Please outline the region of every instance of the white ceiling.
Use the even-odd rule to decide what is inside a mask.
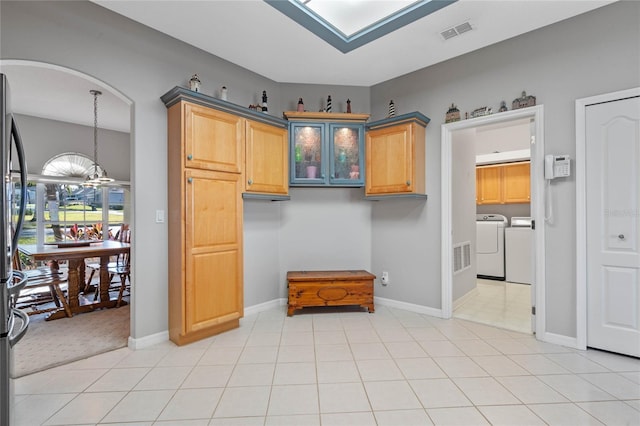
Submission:
[[[503,0],[497,1],[461,0],[346,54],[339,51],[261,0],[222,1],[218,0],[185,1],[165,0],[91,0],[97,4],[278,82],[290,83],[370,86],[574,16],[613,2],[609,0]],[[14,112],[93,126],[93,109],[90,88],[101,88],[97,84],[52,68],[35,67],[27,71],[27,67],[1,60],[2,70],[11,82]],[[99,127],[129,132],[130,124],[129,108],[119,96],[104,89],[99,100]],[[444,42],[440,35],[441,31],[468,21],[475,29]]]
[[[582,0],[557,1],[543,0],[461,0],[348,53],[344,54],[261,0],[221,1],[197,1],[91,0],[102,6],[278,82],[342,85],[370,86],[568,18],[605,5],[612,1]],[[442,30],[470,21],[475,29],[445,42],[439,34]]]

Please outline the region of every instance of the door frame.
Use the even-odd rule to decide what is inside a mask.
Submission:
[[[588,344],[587,339],[588,316],[587,307],[587,249],[586,245],[587,227],[586,202],[586,108],[592,105],[620,100],[627,98],[640,96],[640,87],[628,89],[575,100],[576,142],[576,156],[575,165],[576,187],[576,345],[577,349],[586,350]]]
[[[453,305],[452,294],[453,272],[452,211],[452,140],[454,131],[468,129],[484,125],[511,121],[526,118],[534,120],[535,138],[532,139],[531,150],[532,165],[531,170],[531,216],[536,222],[534,234],[534,260],[533,277],[535,288],[535,305],[536,309],[535,322],[536,335],[540,340],[545,340],[545,248],[544,180],[542,164],[544,159],[544,110],[542,105],[504,112],[497,114],[445,124],[441,125],[441,216],[442,220],[441,237],[441,251],[442,255],[441,270],[441,316],[447,319],[452,317]]]

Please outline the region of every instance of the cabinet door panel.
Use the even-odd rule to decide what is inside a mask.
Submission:
[[[288,194],[288,139],[286,129],[271,126],[247,120],[246,129],[246,191],[258,193]]]
[[[502,174],[502,168],[499,166],[489,166],[485,167],[477,167],[477,185],[478,195],[477,193],[478,204],[501,204],[503,201]]]
[[[369,131],[366,138],[366,195],[376,194],[412,192],[414,185],[413,178],[413,157],[411,127],[409,125]]]
[[[186,181],[185,202],[185,249],[186,253],[185,274],[185,326],[187,332],[216,325],[242,316],[243,305],[242,288],[242,216],[241,175],[228,173],[193,170],[187,170],[185,174]]]
[[[185,104],[185,167],[222,171],[236,173],[242,173],[243,153],[242,139],[244,131],[243,119],[237,116],[208,108],[190,104]]]
[[[293,141],[291,145],[291,184],[323,185],[326,181],[323,174],[324,168],[324,159],[326,155],[324,142],[325,138],[325,127],[324,123],[291,123],[290,128],[291,136]]]
[[[362,152],[364,136],[364,125],[360,124],[345,124],[331,123],[329,126],[329,145],[331,162],[330,165],[330,184],[358,185],[362,185],[364,182],[363,168],[364,164]]]
[[[503,167],[504,189],[504,203],[526,203],[530,202],[530,162],[520,163],[508,164]]]
[[[239,250],[233,250],[201,253],[193,256],[190,260],[191,278],[191,284],[186,287],[187,316],[186,321],[187,331],[194,331],[212,326],[241,317],[241,312],[239,308],[241,297],[236,284],[238,280],[238,269],[236,265],[240,262]]]

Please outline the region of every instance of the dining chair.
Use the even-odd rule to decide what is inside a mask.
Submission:
[[[118,291],[118,295],[116,307],[121,305],[124,293],[127,288],[127,281],[130,289],[130,253],[121,253],[108,263],[107,267],[109,275],[110,289],[113,278],[118,275],[120,279],[119,286],[116,287]],[[122,224],[120,230],[116,233],[115,240],[125,243],[130,243],[131,231],[128,224]],[[94,262],[86,264],[86,268],[90,269],[90,273],[85,285],[85,293],[90,288],[92,280],[95,275],[100,269],[100,262]],[[94,300],[97,300],[99,293],[97,288],[94,295]]]
[[[15,252],[12,259],[14,269],[22,271],[27,276],[28,280],[26,285],[12,301],[12,305],[20,309],[31,308],[27,312],[28,315],[33,315],[55,311],[60,309],[64,309],[66,316],[71,317],[72,313],[62,287],[63,284],[67,283],[67,279],[64,275],[57,267],[57,263],[53,264],[49,267],[41,267],[33,269],[25,269],[19,253]],[[53,302],[55,306],[42,309],[37,306]]]

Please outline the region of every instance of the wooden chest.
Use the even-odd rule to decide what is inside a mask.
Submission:
[[[305,307],[322,306],[338,306],[357,305],[367,308],[370,313],[374,312],[374,301],[373,281],[376,276],[364,270],[344,271],[291,271],[287,272],[288,290],[288,316],[293,315],[294,311]]]

